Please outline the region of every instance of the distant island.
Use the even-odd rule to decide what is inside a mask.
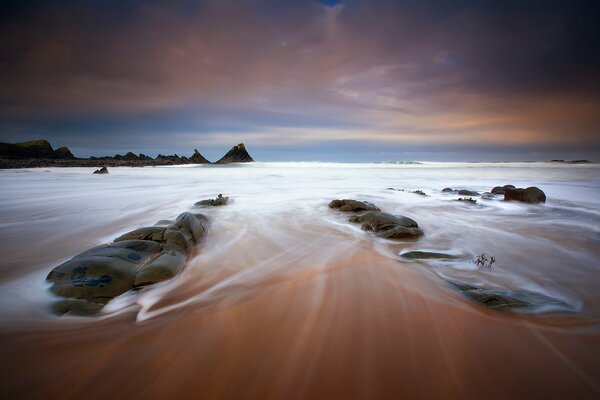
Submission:
[[[74,156],[68,147],[53,148],[47,140],[35,140],[19,143],[0,143],[0,169],[19,168],[52,167],[111,167],[128,166],[132,167],[195,164],[223,164],[254,161],[247,151],[243,143],[233,146],[224,156],[214,163],[209,162],[196,148],[190,157],[174,155],[165,155],[159,154],[155,159],[142,153],[137,155],[132,152],[128,152],[124,155],[118,154],[112,156],[80,158]]]

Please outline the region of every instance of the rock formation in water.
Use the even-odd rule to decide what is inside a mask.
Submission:
[[[132,289],[157,283],[172,278],[179,272],[190,255],[203,238],[207,229],[204,223],[206,219],[202,216],[186,212],[178,216],[175,221],[163,221],[158,225],[136,229],[117,238],[111,243],[93,248],[77,255],[70,260],[54,268],[46,278],[52,284],[51,291],[57,295],[66,298],[53,306],[54,311],[59,314],[68,313],[91,314],[97,312],[110,300]]]
[[[227,205],[229,201],[229,197],[225,197],[221,194],[220,194],[214,199],[208,199],[199,201],[195,203],[195,206],[199,207],[203,207],[222,206]]]
[[[216,164],[236,163],[243,162],[252,162],[254,161],[247,151],[244,144],[240,143],[239,145],[233,146],[231,150],[225,154],[222,158],[217,161]]]
[[[372,231],[379,237],[387,239],[416,239],[423,235],[423,231],[418,226],[417,222],[405,216],[396,216],[383,212],[377,207],[369,202],[346,199],[342,200],[334,200],[329,203],[330,208],[338,209],[339,211],[352,212],[358,214],[350,219],[349,222],[361,224],[362,229],[368,231]]]
[[[93,174],[109,174],[109,172],[106,166],[103,167],[94,171]]]
[[[373,231],[379,237],[389,239],[416,239],[423,235],[423,231],[418,226],[417,222],[408,217],[402,216],[398,216],[379,211],[370,211],[363,214],[351,218],[350,222],[361,224],[361,229],[368,231]]]
[[[155,159],[141,153],[137,155],[132,152],[128,152],[124,155],[118,154],[111,156],[80,158],[76,158],[66,146],[54,150],[47,140],[37,140],[15,144],[5,143],[0,143],[0,168],[62,167],[96,167],[107,166],[111,167],[128,166],[132,167],[170,165],[197,164],[211,164],[196,148],[191,157],[159,154]],[[235,146],[222,158],[217,163],[222,164],[236,162],[252,162],[253,160],[246,150],[243,143]]]
[[[554,309],[568,310],[571,308],[568,304],[560,300],[525,290],[516,291],[500,290],[481,287],[454,280],[446,280],[450,287],[458,291],[471,300],[485,307],[500,311],[521,311],[525,310],[536,311],[542,309],[556,310]]]
[[[211,163],[196,149],[194,149],[194,153],[191,157],[190,159],[191,163],[196,164],[204,164]]]
[[[537,203],[545,203],[546,199],[545,193],[540,189],[536,187],[520,188],[510,188],[506,187],[504,193],[504,200],[508,201],[511,200],[534,204]]]

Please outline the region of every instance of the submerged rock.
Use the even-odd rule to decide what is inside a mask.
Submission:
[[[539,294],[523,290],[515,291],[499,290],[480,287],[454,280],[445,281],[454,289],[458,291],[471,300],[476,302],[488,308],[501,311],[533,311],[547,307],[555,308],[560,308],[566,310],[570,309],[569,305],[560,300]]]
[[[441,190],[443,191],[441,192],[446,193],[451,193],[456,192],[451,188],[447,187]]]
[[[208,199],[199,201],[195,203],[195,206],[220,206],[227,205],[229,201],[229,197],[225,197],[221,194],[220,194],[214,199]]]
[[[444,253],[422,251],[410,251],[399,255],[402,257],[411,260],[436,260],[447,261],[459,259],[461,257],[453,255]]]
[[[545,203],[546,199],[545,193],[540,189],[536,187],[529,187],[525,189],[519,188],[506,188],[504,194],[504,200],[508,201],[509,200],[519,201],[532,204],[539,203]]]
[[[205,235],[205,227],[201,220],[193,214],[187,212],[178,216],[174,222],[167,226],[157,226],[140,228],[120,236],[112,243],[101,245],[78,254],[70,260],[56,267],[48,274],[47,279],[53,284],[50,290],[59,296],[69,298],[69,301],[62,301],[53,308],[59,315],[67,312],[80,313],[89,313],[97,311],[110,300],[134,288],[156,283],[172,278],[178,273],[193,250]]]
[[[463,202],[471,204],[476,204],[477,202],[477,200],[476,199],[468,198],[460,198],[456,200],[462,202]]]
[[[341,200],[334,200],[329,203],[329,208],[339,209],[339,211],[351,212],[366,211],[379,211],[379,208],[372,204],[368,202],[364,201],[360,201],[348,199],[343,199]]]
[[[387,213],[379,211],[372,211],[350,218],[350,222],[361,224],[361,229],[369,231],[374,231],[378,237],[389,239],[415,239],[423,235],[423,231],[419,229],[416,221],[404,216],[397,216]]]
[[[103,167],[94,171],[93,173],[96,174],[109,174],[107,167]]]
[[[462,189],[463,190],[458,190],[457,194],[465,196],[479,196],[480,194],[479,192],[473,191]]]
[[[422,196],[426,196],[428,195],[424,192],[420,190],[415,190],[417,191],[413,191],[412,193],[417,194]]]

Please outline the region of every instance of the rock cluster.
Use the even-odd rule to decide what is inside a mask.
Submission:
[[[109,300],[132,289],[160,282],[174,277],[179,271],[196,246],[204,237],[206,230],[205,217],[186,212],[178,216],[175,221],[162,221],[162,226],[155,226],[136,229],[117,238],[111,243],[95,247],[77,255],[70,260],[54,268],[46,278],[52,285],[50,291],[67,299],[55,304],[54,309],[56,313],[91,313],[99,311]]]
[[[361,224],[362,229],[368,231],[372,231],[379,237],[387,239],[415,239],[423,235],[423,231],[418,226],[417,222],[405,216],[396,216],[385,212],[381,212],[379,208],[369,202],[346,199],[341,200],[334,200],[329,203],[329,207],[340,211],[357,213],[359,214],[350,218],[349,222]]]
[[[66,146],[54,150],[48,141],[44,140],[33,141],[13,144],[7,143],[0,143],[0,168],[61,167],[96,167],[107,166],[111,167],[126,166],[149,166],[195,164],[212,164],[195,148],[192,157],[180,156],[176,154],[170,155],[159,154],[155,159],[142,153],[138,155],[128,151],[125,155],[118,154],[110,156],[83,158],[76,158]],[[234,147],[216,163],[220,164],[246,162],[253,162],[252,158],[242,142]]]
[[[506,188],[504,194],[504,200],[512,200],[519,201],[527,203],[545,203],[546,199],[545,193],[540,189],[536,187],[529,187],[524,189],[522,188]]]
[[[360,215],[350,218],[350,222],[361,224],[361,229],[375,232],[378,237],[389,239],[416,239],[423,235],[423,231],[419,228],[417,223],[410,218],[403,216],[397,216],[387,213],[379,211],[370,211]]]

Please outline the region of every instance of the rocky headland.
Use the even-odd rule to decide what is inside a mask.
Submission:
[[[159,154],[154,158],[142,153],[138,154],[129,152],[124,155],[118,154],[111,156],[81,158],[75,157],[68,147],[53,148],[47,140],[37,140],[19,143],[0,143],[0,169],[19,168],[54,167],[115,167],[128,166],[133,167],[194,164],[213,164],[208,160],[196,149],[190,157],[175,155],[167,155]],[[233,148],[214,164],[223,164],[254,161],[247,151],[244,144],[240,143]]]

